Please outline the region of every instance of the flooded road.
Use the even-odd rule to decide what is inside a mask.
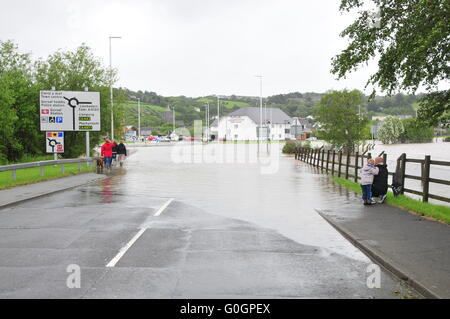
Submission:
[[[348,209],[361,210],[362,206],[354,194],[329,182],[328,177],[289,156],[280,155],[280,145],[273,144],[269,153],[253,144],[181,145],[139,148],[127,161],[124,168],[114,168],[108,179],[0,210],[0,297],[61,298],[267,298],[395,298],[403,288],[389,273],[381,272],[381,288],[369,289],[366,284],[370,260],[321,218],[316,210]],[[77,289],[69,289],[66,284],[68,264],[81,267],[82,285]]]

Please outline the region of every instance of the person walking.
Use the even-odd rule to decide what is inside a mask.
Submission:
[[[378,203],[383,203],[385,200],[387,195],[388,187],[388,171],[387,166],[384,162],[382,157],[376,157],[374,162],[375,166],[379,170],[378,174],[374,176],[374,180],[372,186],[372,196],[376,197],[380,197]]]
[[[113,138],[111,141],[112,145],[113,143],[112,152],[112,159],[111,164],[112,166],[116,166],[117,164],[117,147],[118,145],[114,140]]]
[[[375,164],[375,163],[373,159],[368,159],[367,164],[367,165],[362,168],[361,171],[361,182],[362,194],[362,198],[364,202],[364,205],[370,205],[375,203],[372,199],[372,185],[374,178],[374,176],[378,174],[379,169],[373,165]]]
[[[117,150],[118,160],[121,168],[122,166],[123,168],[123,163],[127,155],[127,151],[126,147],[121,139],[120,142],[117,147],[116,150]]]
[[[103,156],[105,160],[105,164],[106,168],[110,169],[111,168],[112,156],[112,149],[114,146],[114,144],[110,142],[110,140],[109,139],[105,139],[105,143],[101,146],[101,156]]]

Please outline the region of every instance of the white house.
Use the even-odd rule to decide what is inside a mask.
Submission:
[[[257,129],[260,125],[260,108],[256,107],[244,107],[232,112],[227,115],[220,118],[219,126],[216,119],[211,126],[211,134],[217,139],[217,130],[218,132],[218,140],[235,140],[239,141],[252,140],[258,140]],[[288,115],[278,108],[267,108],[263,110],[262,119],[263,127],[267,128],[269,132],[268,137],[272,140],[285,140],[291,138],[290,131],[292,120]]]

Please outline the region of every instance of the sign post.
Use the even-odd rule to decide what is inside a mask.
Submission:
[[[99,92],[62,91],[40,91],[40,125],[41,131],[100,131],[100,96]]]

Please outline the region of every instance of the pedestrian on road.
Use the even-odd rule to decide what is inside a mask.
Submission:
[[[120,140],[120,142],[117,147],[118,160],[120,165],[121,168],[122,166],[126,156],[127,156],[127,151],[126,147],[123,142],[123,140]]]
[[[113,166],[116,166],[117,160],[117,146],[118,146],[116,142],[115,142],[113,138],[111,142],[114,144],[112,145],[114,145],[112,149],[112,161],[111,163],[115,165]]]
[[[114,145],[109,139],[105,139],[105,143],[101,146],[101,156],[103,156],[105,160],[105,164],[106,168],[110,169],[111,168],[112,156],[112,149],[114,146]]]
[[[367,165],[362,168],[361,171],[361,178],[362,198],[365,206],[366,205],[370,205],[375,203],[377,203],[372,200],[372,185],[374,178],[374,176],[378,174],[379,170],[375,165],[374,166],[375,162],[373,159],[368,159],[367,164]]]
[[[376,197],[380,197],[378,203],[383,203],[386,198],[388,189],[388,172],[387,165],[384,163],[383,158],[379,157],[375,157],[375,167],[377,167],[379,171],[377,175],[375,177],[374,175],[374,180],[372,186],[372,196]]]

